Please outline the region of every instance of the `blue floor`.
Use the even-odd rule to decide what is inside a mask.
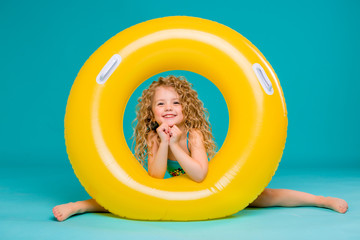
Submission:
[[[35,167],[19,168],[1,167],[0,172],[0,239],[144,239],[226,239],[230,238],[243,239],[360,239],[360,169],[300,169],[282,170],[281,165],[269,186],[273,188],[286,188],[308,192],[319,195],[341,197],[349,202],[349,211],[345,214],[340,214],[327,209],[311,207],[283,208],[248,208],[228,218],[208,221],[188,222],[157,222],[128,220],[119,218],[109,213],[89,213],[75,216],[63,222],[57,222],[52,215],[52,208],[56,205],[67,202],[88,199],[87,194],[77,180],[70,165],[64,168],[54,167]]]

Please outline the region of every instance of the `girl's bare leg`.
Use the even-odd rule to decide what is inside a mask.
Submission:
[[[71,202],[69,203],[56,206],[53,209],[53,213],[55,217],[58,221],[63,221],[75,214],[78,214],[88,212],[109,212],[101,206],[93,199],[87,199],[89,200],[75,202]]]
[[[311,206],[327,208],[331,209],[340,213],[344,213],[348,210],[348,205],[345,200],[337,198],[329,197],[318,196],[303,192],[293,190],[283,189],[272,189],[266,188],[258,197],[254,202],[249,205],[251,207],[272,207],[277,206],[290,207],[307,206]]]

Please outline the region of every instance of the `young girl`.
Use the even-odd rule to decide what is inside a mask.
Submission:
[[[193,181],[202,182],[206,177],[208,170],[208,160],[214,156],[216,147],[211,131],[211,127],[207,119],[208,114],[202,103],[198,98],[196,91],[192,89],[192,85],[183,77],[178,78],[172,75],[165,78],[161,77],[152,83],[148,89],[144,90],[137,106],[137,124],[134,131],[135,145],[135,156],[143,166],[147,165],[149,175],[155,178],[163,178],[167,170],[173,177],[186,173]],[[339,198],[316,196],[308,193],[285,189],[272,189],[266,188],[253,203],[248,206],[253,207],[264,207],[281,206],[285,207],[310,206],[329,208],[340,213],[345,213],[348,208],[347,202]],[[62,221],[75,214],[87,212],[108,212],[93,199],[83,201],[72,202],[54,207],[52,212],[58,221]]]

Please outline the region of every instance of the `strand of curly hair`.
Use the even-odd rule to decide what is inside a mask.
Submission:
[[[146,140],[150,132],[157,129],[158,125],[155,120],[152,110],[152,99],[155,93],[156,88],[162,86],[169,87],[173,87],[180,97],[180,101],[183,109],[183,113],[185,121],[184,125],[186,132],[190,131],[192,129],[200,130],[203,136],[204,145],[209,159],[210,159],[215,155],[216,147],[212,133],[212,128],[209,122],[209,114],[206,108],[204,108],[203,102],[198,98],[198,94],[192,87],[193,85],[182,76],[178,77],[171,75],[166,77],[159,77],[158,81],[153,81],[149,88],[144,90],[141,97],[139,97],[137,106],[136,107],[136,117],[133,121],[132,124],[134,131],[132,138],[134,143],[135,141],[135,156],[142,166],[147,166],[147,162],[146,162],[148,151],[151,147],[147,145]],[[157,140],[160,141],[159,135]]]

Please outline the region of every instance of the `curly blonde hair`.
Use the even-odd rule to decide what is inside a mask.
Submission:
[[[200,130],[203,136],[204,144],[209,160],[215,155],[216,147],[212,133],[212,128],[209,122],[209,114],[206,108],[204,108],[202,101],[198,99],[198,94],[192,87],[194,86],[186,80],[184,76],[176,77],[173,74],[166,77],[159,77],[158,81],[153,81],[149,88],[144,90],[141,97],[138,98],[138,103],[136,107],[136,117],[132,122],[134,130],[133,137],[133,145],[135,141],[135,156],[140,163],[145,167],[147,164],[146,160],[149,149],[146,140],[150,132],[155,131],[158,126],[159,126],[155,119],[152,109],[152,102],[156,89],[161,86],[168,87],[173,87],[179,96],[183,111],[184,119],[185,119],[184,124],[186,132],[192,129]],[[160,141],[159,135],[157,140]]]

